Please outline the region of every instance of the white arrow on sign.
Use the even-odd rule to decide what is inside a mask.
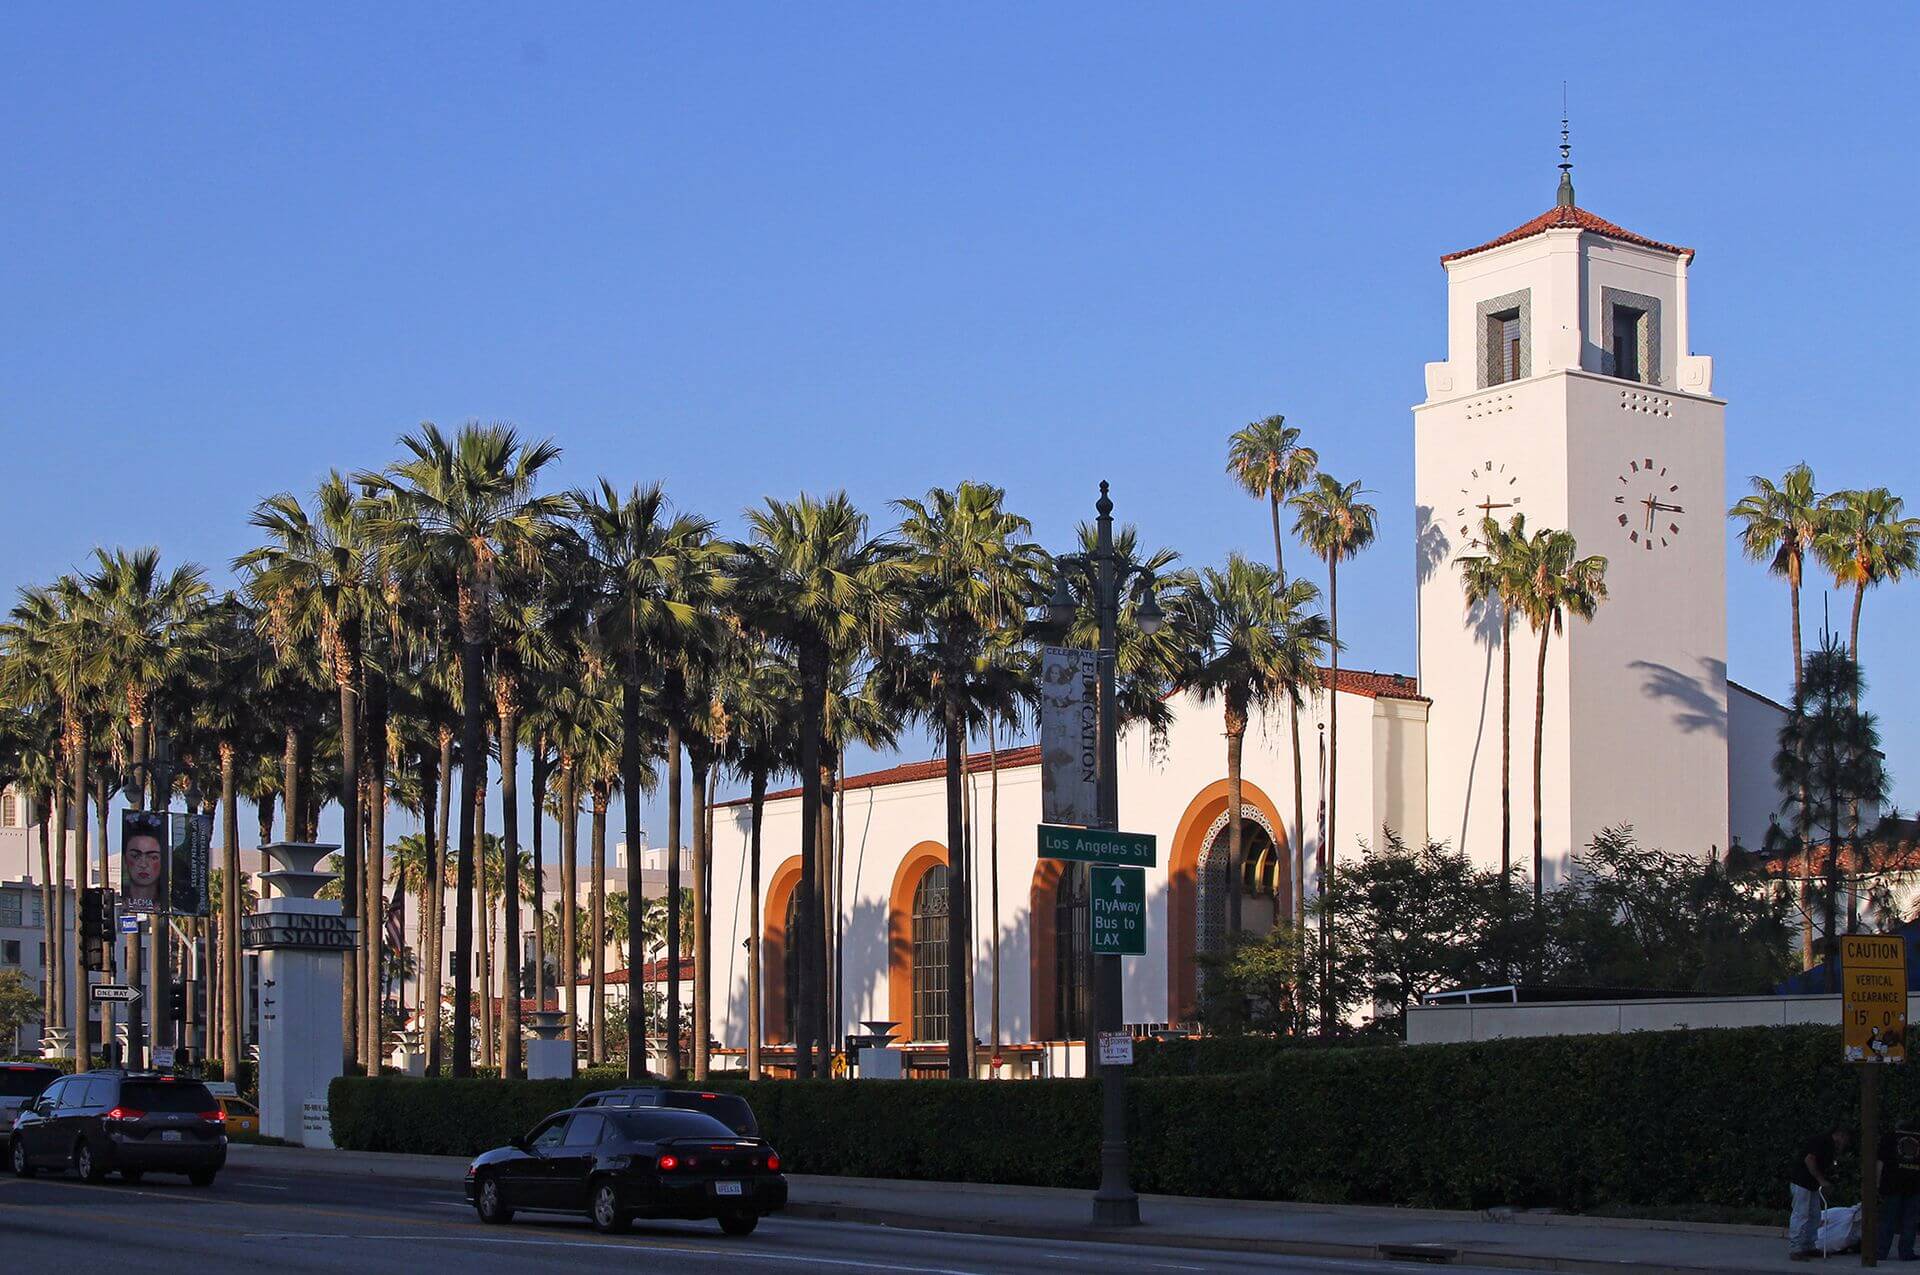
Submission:
[[[1113,881],[1113,892],[1117,897],[1124,893],[1125,889],[1123,881],[1117,876]]]
[[[90,987],[91,998],[96,1001],[134,1002],[140,999],[142,994],[138,988],[126,985],[100,984]]]

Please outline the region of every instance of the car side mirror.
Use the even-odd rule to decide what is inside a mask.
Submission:
[[[510,1140],[509,1145],[514,1149],[524,1152],[529,1152],[531,1149],[530,1144],[525,1135],[516,1134]]]

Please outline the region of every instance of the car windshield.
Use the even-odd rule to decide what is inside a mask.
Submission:
[[[732,1130],[713,1118],[699,1113],[672,1109],[633,1110],[608,1114],[622,1134],[629,1139],[645,1141],[682,1137],[703,1138],[731,1138],[735,1136]]]
[[[202,1112],[214,1110],[217,1104],[204,1085],[196,1082],[140,1082],[130,1081],[123,1084],[118,1105],[142,1111],[172,1113]]]
[[[55,1071],[36,1068],[12,1068],[0,1067],[0,1098],[34,1098],[42,1092],[61,1074]]]

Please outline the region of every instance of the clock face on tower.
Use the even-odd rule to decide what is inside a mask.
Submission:
[[[1670,472],[1670,467],[1650,456],[1631,459],[1628,467],[1618,475],[1613,500],[1616,507],[1617,525],[1631,547],[1648,551],[1669,548],[1677,541],[1684,524],[1685,508],[1677,475]]]
[[[1456,527],[1455,554],[1480,553],[1485,547],[1480,534],[1484,520],[1491,517],[1504,526],[1515,514],[1525,512],[1518,475],[1510,471],[1506,462],[1490,459],[1474,464],[1459,486],[1454,521]]]

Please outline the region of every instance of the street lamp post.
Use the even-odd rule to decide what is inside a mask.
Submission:
[[[1120,599],[1128,586],[1138,581],[1143,596],[1135,618],[1148,636],[1159,630],[1164,619],[1153,594],[1151,574],[1135,564],[1122,564],[1114,551],[1109,486],[1102,480],[1097,505],[1097,544],[1091,557],[1093,594],[1098,623],[1099,724],[1098,783],[1099,827],[1113,831],[1119,830],[1118,793],[1116,672]],[[1093,1222],[1099,1226],[1130,1226],[1140,1224],[1138,1197],[1131,1187],[1123,1068],[1099,1064],[1098,1034],[1125,1029],[1121,956],[1101,955],[1093,958],[1094,1024],[1087,1043],[1088,1065],[1099,1074],[1102,1094],[1101,1177],[1094,1199]],[[1063,576],[1057,580],[1048,618],[1060,629],[1073,621],[1074,607]]]

